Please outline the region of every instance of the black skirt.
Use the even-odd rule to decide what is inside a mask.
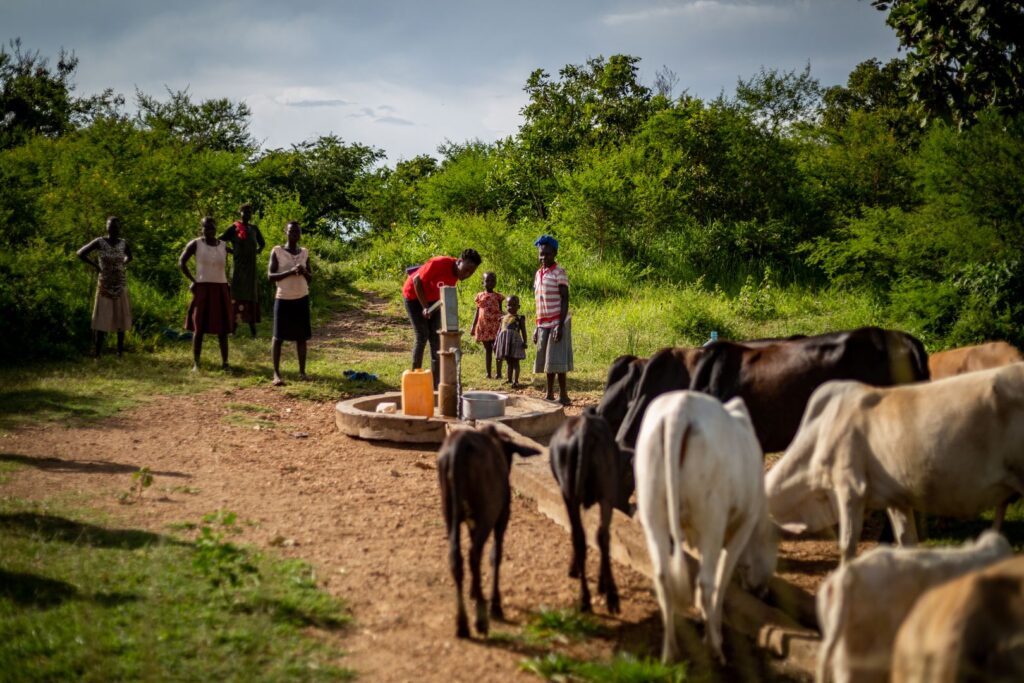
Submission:
[[[276,340],[293,341],[307,340],[311,338],[311,324],[309,295],[298,299],[275,299],[274,309],[273,336]]]

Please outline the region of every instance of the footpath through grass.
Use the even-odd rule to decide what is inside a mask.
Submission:
[[[349,619],[343,604],[316,589],[312,568],[300,561],[280,561],[231,543],[235,515],[220,512],[184,528],[181,538],[107,526],[91,513],[51,507],[47,504],[0,498],[0,681],[115,681],[119,680],[240,681],[332,681],[352,679],[353,673],[339,665],[343,654],[329,643],[328,633],[342,629]]]

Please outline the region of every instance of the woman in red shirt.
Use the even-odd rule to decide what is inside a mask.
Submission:
[[[439,381],[438,353],[440,341],[437,333],[440,329],[441,313],[439,308],[430,313],[427,309],[440,298],[439,286],[455,286],[458,281],[467,279],[472,276],[481,262],[481,257],[475,249],[465,249],[457,259],[445,256],[435,256],[410,273],[403,287],[403,295],[407,312],[412,323],[415,335],[412,358],[412,369],[421,369],[425,347],[429,343],[431,358],[431,367],[435,390]]]

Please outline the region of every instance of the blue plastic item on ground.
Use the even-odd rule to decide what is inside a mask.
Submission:
[[[343,374],[348,380],[355,381],[376,381],[379,377],[375,374],[363,371],[359,371],[348,369],[343,372]]]

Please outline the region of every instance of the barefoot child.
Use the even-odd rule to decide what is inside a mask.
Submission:
[[[503,359],[508,363],[508,378],[505,383],[511,384],[513,388],[519,388],[520,360],[525,358],[525,350],[527,343],[526,323],[525,316],[519,315],[519,296],[511,295],[508,299],[508,313],[501,319],[501,328],[496,338],[494,346],[499,367]]]
[[[485,272],[482,279],[485,291],[477,294],[475,300],[477,308],[471,328],[471,335],[484,346],[486,357],[486,371],[488,380],[492,377],[492,357],[494,342],[500,326],[502,315],[501,305],[505,297],[501,294],[494,291],[496,284],[496,275],[492,272]],[[497,363],[497,372],[494,377],[500,378],[502,374],[501,359]]]

